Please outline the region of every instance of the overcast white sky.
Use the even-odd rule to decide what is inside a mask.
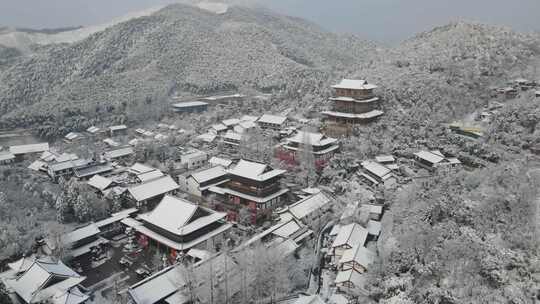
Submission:
[[[356,33],[364,37],[384,42],[395,42],[409,37],[418,32],[456,20],[469,20],[510,26],[519,31],[540,31],[540,0],[372,0],[261,0],[269,7],[279,12],[308,19],[317,23],[330,30],[341,32]],[[128,12],[173,2],[175,0],[0,0],[0,25],[37,28],[45,28],[94,24],[104,22]]]

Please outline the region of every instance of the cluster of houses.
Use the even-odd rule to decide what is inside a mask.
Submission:
[[[499,95],[504,97],[507,99],[512,99],[518,96],[520,91],[526,91],[537,88],[539,84],[536,81],[523,78],[518,78],[508,82],[506,86],[497,88],[493,88],[494,95]],[[539,92],[535,90],[535,95],[540,96]]]
[[[184,131],[173,125],[159,124],[155,130],[134,129],[136,137],[124,145],[118,135],[126,135],[129,129],[123,124],[102,129],[94,126],[83,132],[70,132],[63,140],[69,145],[89,136],[106,144],[105,150],[87,159],[72,153],[59,153],[45,144],[14,146],[0,153],[0,165],[30,156],[34,159],[29,169],[48,175],[53,181],[75,177],[100,198],[109,201],[121,201],[130,207],[107,218],[78,228],[62,236],[61,243],[69,251],[64,261],[76,271],[59,261],[53,262],[46,257],[56,250],[52,241],[45,239],[40,243],[40,253],[23,258],[12,265],[5,285],[25,303],[49,301],[53,303],[83,303],[88,300],[88,292],[80,285],[85,278],[77,273],[98,266],[111,258],[106,253],[117,234],[129,234],[133,246],[142,250],[150,248],[161,253],[168,265],[126,289],[131,303],[140,304],[165,303],[209,303],[217,297],[216,290],[225,291],[226,298],[231,299],[242,290],[241,281],[247,280],[239,269],[238,254],[255,246],[263,246],[289,257],[307,243],[318,239],[331,220],[336,218],[338,203],[331,191],[314,187],[292,192],[290,184],[283,182],[289,171],[258,160],[242,158],[235,153],[249,129],[258,128],[275,136],[279,143],[273,146],[276,158],[289,165],[295,164],[308,155],[320,170],[340,148],[339,139],[319,132],[302,131],[286,116],[266,114],[260,116],[246,115],[221,121],[210,126],[208,130],[194,139],[205,144],[179,148],[174,168],[166,170],[136,162],[134,146],[143,141],[161,141]],[[334,284],[338,293],[347,299],[347,290],[362,287],[363,275],[377,257],[375,244],[381,232],[382,205],[371,196],[368,203],[353,202],[345,208],[341,218],[326,237],[325,260],[336,276]],[[384,114],[379,108],[380,99],[373,94],[376,86],[365,81],[345,79],[333,87],[335,94],[331,99],[332,109],[321,113],[328,125],[346,125],[369,123]],[[394,187],[402,178],[406,163],[390,155],[381,155],[361,163],[355,176],[369,189]],[[459,159],[434,151],[417,151],[412,157],[417,166],[429,173],[460,165]],[[205,111],[212,100],[174,103],[173,108],[178,113],[192,113]],[[231,232],[249,225],[254,231],[243,243],[231,244]],[[300,297],[297,303],[323,303],[318,296]],[[218,143],[225,148],[217,154],[208,148]],[[191,261],[188,274],[186,260]],[[221,250],[232,245],[233,250]]]

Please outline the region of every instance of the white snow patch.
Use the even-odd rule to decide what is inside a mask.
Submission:
[[[228,6],[226,3],[216,2],[201,2],[196,4],[197,7],[201,9],[209,11],[216,14],[223,14],[227,12],[228,10]]]

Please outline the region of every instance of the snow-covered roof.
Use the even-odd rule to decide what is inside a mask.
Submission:
[[[347,225],[342,226],[332,245],[332,248],[339,247],[346,245],[353,247],[357,245],[363,246],[367,238],[368,234],[367,229],[355,223],[352,223]]]
[[[433,164],[436,164],[444,160],[444,156],[439,153],[435,153],[431,151],[427,151],[421,150],[423,151],[416,152],[414,155],[421,159],[422,159],[429,162]]]
[[[256,122],[259,118],[260,117],[249,115],[243,115],[240,119],[240,121],[245,122],[249,121],[252,122]]]
[[[115,147],[117,147],[121,144],[117,142],[110,138],[107,138],[102,141],[110,146]]]
[[[189,256],[196,258],[200,260],[205,260],[211,257],[212,255],[212,253],[206,250],[197,249],[195,248],[191,248],[186,254]]]
[[[142,215],[139,217],[144,221],[168,231],[169,232],[176,235],[186,235],[203,228],[226,217],[226,213],[216,212],[215,211],[198,206],[184,199],[166,195],[153,211]]]
[[[220,177],[226,176],[227,174],[223,167],[219,166],[218,166],[202,170],[191,174],[192,177],[200,184],[207,182]]]
[[[190,102],[182,102],[173,104],[172,106],[176,108],[186,108],[191,107],[204,106],[208,105],[208,103],[200,101],[192,101]]]
[[[107,159],[113,159],[123,157],[134,154],[135,153],[132,147],[124,147],[124,148],[108,151],[104,153],[104,157]]]
[[[262,123],[272,124],[279,125],[283,124],[287,119],[287,117],[268,114],[264,114],[259,118],[257,122]]]
[[[272,231],[272,234],[276,235],[283,238],[288,238],[290,237],[302,228],[296,221],[292,220],[287,222],[287,223]]]
[[[237,141],[241,141],[243,135],[235,132],[228,131],[226,134],[222,135],[222,138],[228,140]]]
[[[227,171],[230,174],[242,177],[253,180],[260,181],[264,181],[283,174],[287,171],[283,170],[273,169],[265,164],[256,162],[249,161],[241,159],[237,165]]]
[[[75,230],[63,236],[62,241],[66,244],[71,244],[89,237],[100,234],[100,231],[98,227],[93,223],[90,224],[86,226]]]
[[[108,187],[113,183],[113,181],[105,177],[99,175],[95,175],[86,183],[89,185],[101,191],[102,191]]]
[[[288,139],[288,141],[300,144],[308,144],[314,146],[323,146],[335,143],[337,142],[337,139],[328,137],[321,133],[316,133],[310,132],[300,131],[292,137]]]
[[[391,155],[378,155],[380,156],[376,156],[375,159],[377,162],[382,163],[395,162],[395,158]]]
[[[93,162],[91,160],[83,159],[77,159],[75,160],[71,160],[57,163],[50,165],[49,164],[49,169],[53,171],[54,172],[77,168],[79,167],[83,167],[88,165]]]
[[[36,143],[38,144],[19,145],[11,146],[9,149],[10,152],[15,155],[23,154],[36,153],[44,152],[49,150],[49,144],[47,143]]]
[[[298,219],[302,219],[306,216],[322,208],[328,204],[332,202],[332,199],[323,192],[319,192],[319,193],[312,195],[297,202],[289,206],[288,210],[294,217]]]
[[[65,139],[69,140],[73,140],[78,138],[81,137],[81,134],[75,132],[71,132],[65,135]]]
[[[205,133],[198,136],[197,135],[197,139],[202,141],[210,143],[214,141],[216,139],[217,135],[209,132],[210,133]]]
[[[218,132],[227,130],[227,126],[221,123],[217,123],[219,124],[215,124],[211,126],[211,130],[212,129]]]
[[[322,114],[330,116],[343,118],[358,119],[372,119],[380,116],[384,114],[384,112],[379,110],[374,110],[364,113],[357,114],[355,113],[351,113],[332,111],[323,111]]]
[[[158,170],[154,168],[140,163],[135,163],[134,165],[130,167],[129,172],[137,175],[148,172],[156,170]]]
[[[6,151],[2,151],[4,152],[0,152],[0,161],[4,161],[13,160],[15,157],[15,155],[10,152]]]
[[[76,154],[72,153],[62,153],[64,154],[56,155],[55,158],[56,162],[62,162],[66,161],[79,159],[79,158]]]
[[[176,292],[188,283],[187,282],[184,275],[176,265],[172,265],[135,284],[128,289],[128,293],[136,304],[155,304],[179,292]],[[181,303],[179,304],[188,303],[189,297],[184,297],[185,302],[172,302],[175,304]]]
[[[128,189],[129,192],[133,198],[137,201],[143,201],[175,190],[179,188],[178,184],[169,176],[164,176],[164,177],[152,180],[142,184],[134,186]]]
[[[156,170],[151,171],[142,173],[137,175],[137,178],[143,183],[164,176],[164,175],[161,171],[156,169]]]
[[[234,118],[230,119],[227,119],[222,121],[223,125],[227,126],[227,127],[236,125],[241,122],[239,121],[241,120]]]
[[[95,126],[92,126],[87,129],[85,130],[89,133],[95,134],[96,133],[100,131],[100,128],[99,128]]]
[[[361,164],[364,169],[365,170],[375,175],[381,179],[385,179],[391,175],[391,170],[388,168],[376,162],[370,161],[365,161],[361,163]]]
[[[342,79],[340,83],[332,86],[332,88],[337,89],[343,89],[364,90],[371,90],[377,88],[377,86],[372,84],[367,84],[369,83],[365,80],[364,80],[343,79]]]
[[[14,279],[9,279],[4,282],[27,303],[39,303],[48,301],[61,296],[68,291],[82,282],[86,278],[81,276],[69,268],[60,261],[56,262],[41,260],[36,260],[22,275]],[[45,284],[54,278],[64,279],[49,287]]]
[[[341,101],[358,103],[362,104],[366,104],[374,102],[379,101],[379,99],[378,97],[374,97],[366,99],[356,99],[351,97],[339,96],[337,97],[333,97],[329,99],[332,101]]]
[[[260,203],[265,203],[271,201],[271,200],[281,196],[289,191],[289,189],[282,189],[279,191],[269,195],[265,197],[260,197],[243,193],[243,192],[236,191],[232,189],[213,186],[207,189],[210,191],[221,195],[228,194],[234,196],[240,197],[253,202]]]
[[[370,220],[369,219],[367,226],[368,233],[371,235],[377,236],[380,234],[382,226],[380,221]]]
[[[25,256],[14,262],[10,263],[8,263],[8,267],[18,273],[23,272],[30,268],[36,260],[36,255],[33,254],[27,257]]]
[[[296,301],[291,304],[325,304],[324,300],[318,295],[303,296],[301,295]]]
[[[224,168],[228,168],[233,162],[232,160],[223,158],[216,157],[212,157],[208,162],[212,165],[214,166],[218,165],[224,167]]]
[[[356,246],[352,248],[345,251],[339,262],[339,264],[354,262],[357,263],[366,269],[367,269],[370,264],[376,259],[376,254],[365,247],[360,245],[356,245]]]
[[[116,125],[114,126],[110,126],[109,129],[111,131],[115,131],[126,130],[127,128],[127,126],[125,125]]]
[[[362,275],[356,271],[352,269],[349,270],[339,271],[334,282],[337,284],[341,284],[349,282],[353,284],[356,287],[361,287],[363,282],[364,282]]]

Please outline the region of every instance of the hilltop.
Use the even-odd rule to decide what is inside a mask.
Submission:
[[[174,92],[207,93],[248,88],[264,91],[281,89],[300,79],[314,86],[337,71],[353,71],[365,58],[365,54],[377,51],[375,44],[363,41],[357,38],[329,33],[312,24],[300,19],[278,15],[264,10],[233,6],[219,14],[187,5],[176,4],[167,7],[151,15],[129,20],[96,33],[81,41],[70,44],[55,44],[42,47],[32,55],[22,58],[0,74],[0,113],[4,120],[14,118],[19,125],[41,121],[69,113],[99,113],[106,108],[123,107],[146,100],[160,100]]]

